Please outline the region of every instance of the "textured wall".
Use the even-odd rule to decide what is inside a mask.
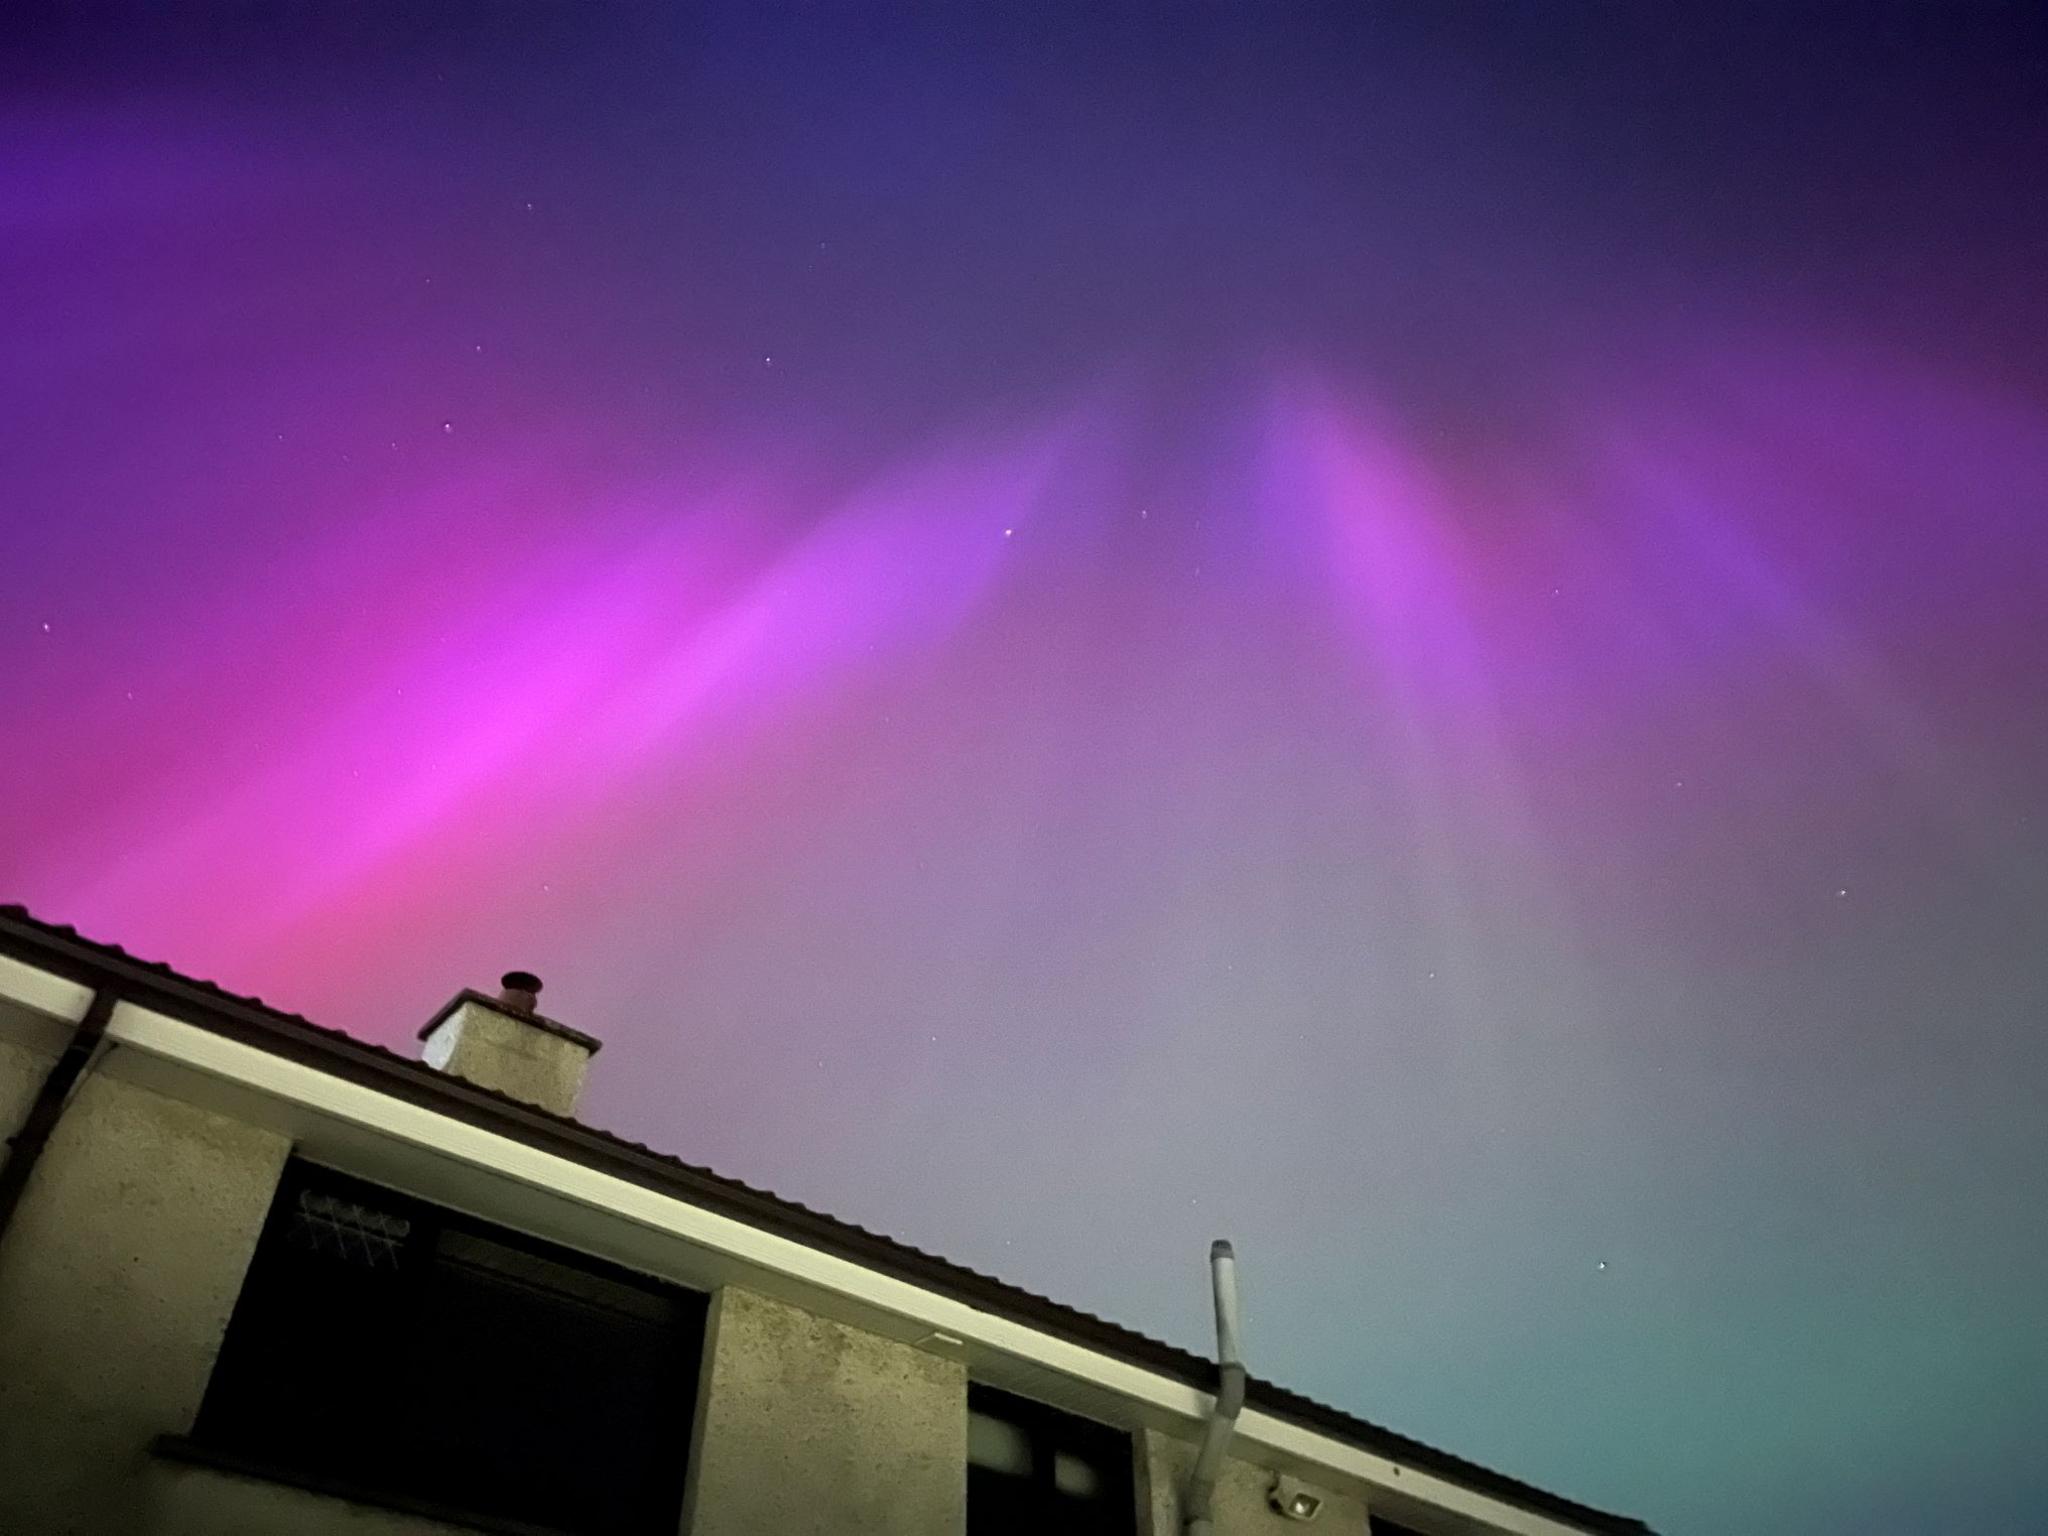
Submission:
[[[39,1085],[54,1061],[54,1057],[30,1050],[11,1041],[0,1040],[0,1137],[11,1137],[20,1127]],[[0,1159],[4,1159],[6,1153],[0,1151]]]
[[[574,1114],[591,1055],[583,1046],[490,1007],[466,1002],[428,1037],[423,1055],[429,1063],[460,1077],[560,1115]]]
[[[94,1073],[83,1081],[43,1155],[0,1251],[0,1529],[49,1535],[137,1530],[149,1441],[159,1433],[189,1430],[288,1148],[283,1138]]]
[[[1287,1533],[1311,1533],[1315,1536],[1366,1536],[1366,1506],[1355,1496],[1338,1492],[1327,1485],[1309,1478],[1310,1489],[1329,1500],[1312,1525],[1286,1519],[1271,1509],[1267,1496],[1275,1474],[1269,1469],[1228,1457],[1217,1485],[1214,1508],[1216,1536],[1283,1536]],[[1138,1475],[1140,1508],[1150,1523],[1142,1527],[1139,1536],[1179,1536],[1182,1529],[1181,1491],[1195,1460],[1195,1445],[1148,1429],[1140,1437]]]
[[[735,1287],[714,1297],[706,1340],[705,1381],[690,1469],[685,1525],[690,1536],[957,1536],[965,1526],[966,1378],[962,1364],[820,1318]]]
[[[452,1536],[475,1528],[355,1504],[271,1482],[168,1461],[159,1463],[150,1470],[150,1512],[145,1528],[153,1536],[276,1536],[286,1532],[341,1536]]]

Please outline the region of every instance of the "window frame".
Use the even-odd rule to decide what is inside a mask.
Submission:
[[[237,1297],[187,1442],[200,1457],[274,1467],[280,1480],[362,1490],[362,1501],[439,1508],[489,1525],[578,1536],[673,1535],[679,1524],[700,1391],[707,1295],[294,1154],[284,1165]],[[538,1336],[564,1346],[534,1369],[510,1352],[495,1362],[505,1374],[533,1374],[537,1407],[548,1367],[578,1375],[577,1343],[613,1344],[645,1335],[647,1371],[624,1390],[658,1398],[659,1412],[630,1419],[645,1432],[603,1465],[612,1476],[631,1471],[615,1498],[573,1498],[577,1473],[551,1484],[540,1475],[498,1500],[491,1448],[444,1437],[436,1433],[469,1405],[505,1424],[506,1403],[473,1384],[465,1406],[461,1386],[474,1372],[441,1370],[440,1332],[473,1294],[516,1319],[523,1308]],[[393,1273],[368,1282],[363,1309],[337,1329],[388,1345],[397,1391],[352,1383],[334,1395],[345,1404],[390,1403],[390,1414],[364,1426],[360,1438],[329,1436],[327,1423],[298,1440],[278,1422],[299,1399],[280,1355],[315,1338],[293,1306],[351,1288],[336,1269],[317,1281],[298,1236],[307,1195],[361,1205],[406,1223],[393,1248]],[[513,1416],[539,1448],[559,1438],[567,1467],[582,1450],[574,1435],[579,1406],[572,1400],[548,1416]],[[488,1349],[473,1337],[455,1340],[452,1358],[489,1361]],[[406,1388],[431,1387],[438,1413]],[[507,1352],[529,1349],[525,1336],[503,1340]],[[550,1501],[573,1505],[566,1515],[537,1508]],[[491,1490],[482,1498],[465,1496],[464,1485]]]
[[[966,1411],[1011,1425],[1022,1433],[1030,1452],[1030,1470],[1025,1476],[1009,1478],[1027,1503],[1024,1515],[1033,1521],[1032,1529],[1076,1530],[1077,1501],[1057,1488],[1057,1459],[1062,1453],[1081,1457],[1105,1479],[1099,1503],[1109,1530],[1136,1535],[1140,1525],[1136,1499],[1138,1445],[1133,1432],[977,1381],[969,1381]],[[977,1536],[973,1482],[977,1467],[969,1455],[966,1536]],[[1006,1476],[991,1469],[979,1469],[989,1476]]]

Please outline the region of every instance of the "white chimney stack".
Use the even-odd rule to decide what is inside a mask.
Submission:
[[[537,1013],[540,979],[528,972],[507,972],[496,998],[466,988],[448,1003],[420,1032],[423,1060],[439,1070],[562,1116],[573,1115],[590,1059],[600,1047],[600,1041]]]

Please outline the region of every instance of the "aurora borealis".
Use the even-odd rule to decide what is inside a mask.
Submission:
[[[604,1039],[585,1113],[595,1123],[1197,1348],[1208,1239],[1237,1241],[1256,1373],[1672,1534],[2026,1532],[2048,1522],[2048,1221],[2048,285],[2048,24],[2024,7],[1302,6],[1262,8],[71,7],[0,24],[0,701],[7,727],[0,900],[398,1047],[455,988],[532,967],[555,1015]]]

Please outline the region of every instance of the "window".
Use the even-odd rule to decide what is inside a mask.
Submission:
[[[1135,1525],[1131,1437],[1125,1432],[974,1383],[969,1390],[968,1536],[1020,1536],[1055,1531],[1081,1536],[1133,1532]]]
[[[229,1327],[193,1436],[198,1443],[327,1482],[587,1536],[623,1536],[677,1529],[705,1312],[703,1297],[308,1164],[289,1164]]]

